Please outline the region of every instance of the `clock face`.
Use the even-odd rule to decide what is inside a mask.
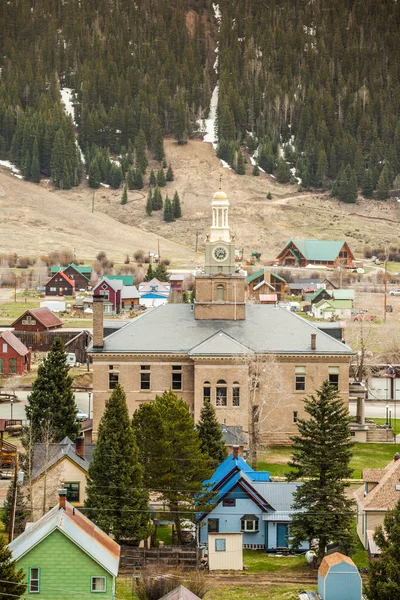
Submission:
[[[223,247],[218,247],[214,249],[213,254],[215,260],[220,261],[224,261],[227,257],[227,250]]]

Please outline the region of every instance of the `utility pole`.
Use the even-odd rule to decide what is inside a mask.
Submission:
[[[386,317],[387,299],[387,261],[388,257],[387,252],[387,248],[385,248],[385,263],[384,282],[384,314],[383,318],[384,322],[386,321]]]
[[[195,250],[196,254],[198,250],[198,238],[199,234],[200,233],[196,232],[196,241]]]
[[[16,450],[15,455],[15,468],[13,482],[13,490],[11,510],[11,516],[9,524],[8,538],[10,544],[13,539],[14,527],[16,507],[17,488],[18,468],[18,454]]]

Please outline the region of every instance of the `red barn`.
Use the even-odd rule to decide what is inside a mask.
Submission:
[[[45,284],[46,296],[73,296],[75,289],[75,281],[69,278],[63,271],[59,271],[51,277],[51,279]]]
[[[23,331],[40,332],[55,329],[61,327],[63,323],[48,307],[42,307],[44,308],[30,309],[26,311],[11,324],[15,331]]]
[[[0,334],[0,375],[9,375],[14,374],[18,376],[30,371],[31,354],[31,350],[26,347],[9,329]]]

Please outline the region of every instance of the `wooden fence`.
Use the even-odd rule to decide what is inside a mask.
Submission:
[[[199,551],[196,547],[176,546],[171,546],[160,548],[150,548],[148,549],[125,545],[121,545],[120,573],[126,575],[131,575],[147,566],[159,564],[164,566],[169,566],[173,567],[180,566],[186,569],[196,569],[199,564]]]

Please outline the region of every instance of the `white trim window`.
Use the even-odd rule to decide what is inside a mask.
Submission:
[[[254,515],[244,515],[241,520],[241,531],[246,532],[258,532],[259,530],[259,519]]]
[[[106,591],[106,577],[102,576],[97,576],[99,577],[91,577],[91,592],[98,593],[105,593]]]
[[[29,593],[40,593],[40,568],[38,567],[30,567],[29,570]]]

